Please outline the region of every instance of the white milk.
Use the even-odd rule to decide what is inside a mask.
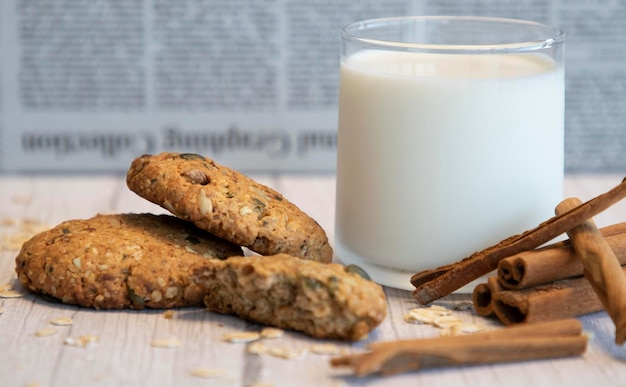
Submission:
[[[534,227],[553,215],[556,204],[562,199],[563,155],[564,76],[562,67],[557,68],[550,58],[537,54],[457,55],[384,52],[365,50],[350,57],[341,66],[335,241],[335,250],[341,262],[362,265],[377,282],[411,290],[410,276],[416,272],[454,262],[510,236]]]

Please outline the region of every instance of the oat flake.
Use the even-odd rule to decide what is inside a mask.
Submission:
[[[462,324],[462,320],[459,318],[452,316],[441,316],[436,318],[435,318],[433,322],[433,325],[439,328],[449,328],[458,325]]]
[[[249,343],[257,340],[261,337],[259,333],[255,332],[237,332],[224,335],[224,340],[234,343]]]
[[[224,369],[212,368],[200,367],[196,367],[191,370],[191,375],[202,378],[214,378],[219,377],[225,374],[225,370]]]
[[[455,336],[469,334],[479,332],[485,330],[482,326],[477,324],[463,323],[459,323],[461,324],[454,325],[444,329],[441,333],[441,336]]]
[[[1,219],[0,220],[0,226],[9,228],[10,227],[14,227],[16,224],[16,220],[13,218],[9,217],[5,217]]]
[[[288,360],[291,360],[300,358],[304,355],[305,351],[296,351],[281,347],[275,347],[268,350],[268,354],[272,355],[272,356]]]
[[[0,291],[0,298],[19,298],[24,296],[24,294],[20,292],[12,290],[2,290],[4,291]]]
[[[404,318],[406,322],[413,323],[434,324],[436,319],[445,316],[450,316],[453,312],[447,308],[436,305],[426,308],[417,308],[411,309],[408,313]]]
[[[181,343],[179,339],[175,338],[170,338],[172,339],[160,339],[154,340],[149,344],[153,347],[160,348],[174,348],[179,347]]]
[[[314,344],[308,349],[313,353],[323,355],[337,355],[341,352],[339,347],[333,344]]]
[[[0,292],[3,291],[8,291],[13,289],[13,285],[11,283],[8,283],[0,285]]]
[[[53,325],[60,326],[69,326],[73,324],[73,320],[71,318],[67,317],[61,317],[53,319],[49,322]]]
[[[275,339],[280,338],[284,335],[284,331],[282,329],[267,327],[260,332],[260,337],[266,339]]]
[[[247,346],[246,351],[247,353],[257,355],[261,355],[265,354],[269,351],[268,350],[263,343],[259,341],[256,341],[251,343]]]
[[[95,343],[99,341],[99,337],[91,335],[85,335],[75,338],[66,338],[63,342],[67,345],[81,348],[85,348],[89,346],[93,343]]]
[[[35,332],[35,336],[40,337],[44,337],[53,335],[57,333],[58,332],[56,328],[52,327],[48,328],[47,328],[39,330]]]
[[[270,382],[255,382],[251,384],[250,383],[249,387],[274,387],[274,384]]]

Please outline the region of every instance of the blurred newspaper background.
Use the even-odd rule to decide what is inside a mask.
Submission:
[[[334,172],[335,164],[339,37],[342,26],[361,19],[405,15],[478,15],[526,19],[560,27],[568,33],[566,56],[566,173],[620,172],[626,170],[626,65],[626,2],[619,0],[582,1],[508,0],[347,1],[343,0],[220,0],[3,0],[0,4],[0,59],[0,172],[125,172],[131,160],[139,154],[170,151],[202,153],[239,170],[250,171]]]

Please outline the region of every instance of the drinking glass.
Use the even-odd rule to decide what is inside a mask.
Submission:
[[[342,263],[360,265],[376,282],[398,288],[411,289],[410,278],[415,273],[458,261],[511,235],[520,233],[553,216],[554,208],[562,198],[564,157],[564,33],[556,28],[529,21],[479,17],[401,17],[361,21],[347,26],[342,31],[340,72],[336,201],[335,250]]]

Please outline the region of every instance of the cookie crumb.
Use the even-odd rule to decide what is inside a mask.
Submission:
[[[166,319],[173,319],[175,312],[172,310],[168,310],[164,312],[163,313],[163,317]]]

